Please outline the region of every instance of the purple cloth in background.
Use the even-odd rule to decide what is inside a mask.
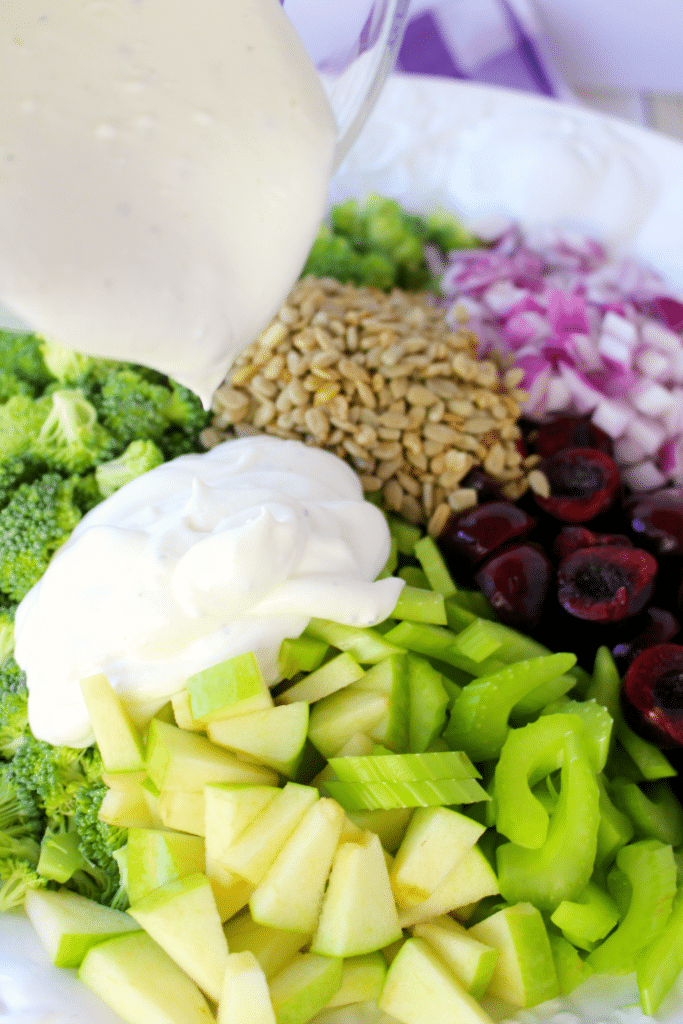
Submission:
[[[572,99],[570,91],[561,79],[548,55],[543,38],[528,0],[487,0],[482,4],[458,0],[435,0],[431,3],[414,0],[415,14],[409,17],[396,67],[398,72],[428,74],[474,80],[497,86],[509,87],[564,99]],[[458,34],[458,18],[468,20],[467,31]],[[477,17],[482,17],[481,34],[477,37]],[[491,42],[487,47],[487,32]]]

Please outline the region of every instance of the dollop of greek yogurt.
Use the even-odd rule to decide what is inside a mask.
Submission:
[[[356,473],[337,456],[299,442],[260,436],[225,442],[205,454],[182,456],[133,480],[86,515],[17,610],[15,658],[27,675],[30,726],[36,737],[57,745],[86,746],[94,740],[79,680],[98,672],[104,672],[136,721],[145,722],[198,671],[240,653],[254,651],[268,684],[278,679],[277,655],[283,638],[299,636],[313,616],[366,627],[390,616],[403,584],[393,577],[375,581],[389,554],[390,538],[384,514],[365,500]]]

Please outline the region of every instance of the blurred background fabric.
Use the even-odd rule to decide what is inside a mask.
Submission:
[[[529,91],[571,102],[579,102],[683,140],[683,0],[411,0],[409,18],[397,66],[399,72],[450,76]]]

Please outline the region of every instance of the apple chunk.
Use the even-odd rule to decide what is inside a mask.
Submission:
[[[79,971],[79,979],[94,992],[129,1024],[213,1024],[214,1018],[204,997],[197,986],[154,940],[143,930],[112,938],[90,949],[84,959]]]
[[[295,775],[302,754],[308,731],[309,712],[308,703],[299,701],[288,705],[281,705],[232,718],[208,723],[208,733],[211,741],[262,765],[266,765],[291,778]]]
[[[489,994],[521,1007],[531,1007],[559,995],[559,986],[552,953],[545,925],[540,911],[527,902],[505,908],[468,929],[470,936],[498,950],[499,954],[488,990]]]
[[[191,715],[196,722],[205,723],[237,716],[272,707],[273,703],[268,687],[264,680],[254,653],[245,653],[203,670],[189,678],[186,685],[190,700]]]
[[[310,953],[301,953],[296,955],[290,963],[271,979],[270,986],[271,997],[278,1024],[305,1024],[327,1004],[341,986],[343,964],[340,958],[321,956]]]
[[[105,675],[97,674],[81,680],[81,689],[104,766],[107,771],[136,771],[144,768],[144,748],[140,732],[130,717],[125,707]]]
[[[468,934],[465,928],[447,914],[433,920],[416,925],[413,931],[414,936],[425,939],[437,954],[474,998],[479,999],[487,989],[492,977],[498,955],[497,950],[482,943]]]
[[[248,951],[229,953],[227,960],[221,995],[218,1006],[217,1024],[277,1024],[265,975],[254,954]]]
[[[39,889],[27,891],[24,908],[51,960],[58,967],[72,968],[78,967],[91,947],[121,932],[138,931],[140,927],[136,921],[127,914],[95,903],[91,900],[67,890],[51,891]]]

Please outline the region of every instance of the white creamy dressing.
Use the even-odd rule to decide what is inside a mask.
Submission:
[[[24,0],[2,5],[0,16],[0,301],[31,327],[69,346],[99,356],[147,363],[195,390],[206,404],[236,355],[258,334],[284,299],[303,264],[323,214],[337,135],[336,123],[313,65],[277,0]]]
[[[79,684],[80,678],[104,671],[137,722],[149,719],[194,673],[237,654],[254,651],[269,684],[278,679],[277,656],[283,638],[299,636],[313,615],[353,625],[372,625],[390,616],[404,583],[394,577],[373,582],[388,558],[390,541],[386,519],[376,507],[364,500],[359,479],[347,464],[331,453],[296,442],[262,436],[223,443],[205,454],[183,456],[133,480],[86,515],[17,610],[15,658],[28,675],[30,727],[39,739],[77,747],[92,743],[93,736]]]

